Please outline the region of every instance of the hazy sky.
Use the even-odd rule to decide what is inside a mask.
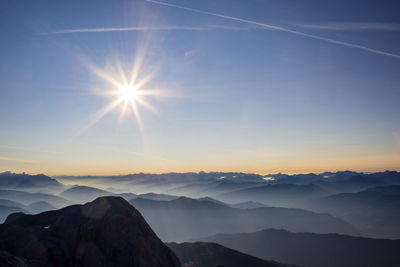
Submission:
[[[117,174],[139,172],[198,171],[291,172],[315,172],[346,169],[371,171],[400,168],[400,5],[398,1],[354,0],[323,1],[319,0],[237,0],[172,1],[162,2],[140,0],[136,1],[0,1],[0,171],[7,171],[54,174]],[[106,80],[104,76],[110,77],[119,84],[123,83],[120,72],[130,77],[134,65],[139,66],[136,82],[142,81],[152,73],[151,79],[140,88],[144,92],[159,92],[144,97],[154,110],[136,101],[140,122],[129,105],[122,117],[123,103],[107,113],[101,111],[117,98],[104,92],[118,90],[118,86]]]

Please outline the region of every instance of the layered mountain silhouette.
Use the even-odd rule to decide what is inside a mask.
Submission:
[[[102,184],[104,188],[113,188],[113,191],[120,190],[124,191],[128,188],[131,188],[135,194],[141,194],[149,192],[183,196],[189,196],[198,198],[241,189],[255,186],[266,183],[262,176],[257,174],[217,172],[204,172],[194,173],[190,172],[188,173],[147,174],[143,173],[117,176],[82,176],[68,177],[70,176],[57,177],[58,181],[72,184],[78,184],[83,181],[87,184]]]
[[[59,196],[60,196],[74,203],[83,203],[94,200],[95,199],[102,196],[110,196],[114,194],[111,192],[92,187],[86,186],[75,186],[71,188],[70,188],[59,194]]]
[[[6,206],[0,205],[0,223],[1,223],[6,219],[9,214],[17,212],[23,212],[27,213],[29,212],[25,209],[17,206]]]
[[[317,201],[309,203],[309,207],[317,211],[328,212],[342,218],[356,226],[364,232],[372,237],[395,238],[400,239],[400,186],[395,185],[385,186],[375,187],[355,193],[345,193],[337,194],[322,198]]]
[[[292,207],[298,207],[300,203],[330,194],[318,186],[311,184],[304,185],[290,184],[270,184],[266,185],[248,188],[226,193],[215,196],[220,200],[229,202],[246,201],[250,201],[263,203],[269,205]]]
[[[282,230],[269,229],[251,233],[231,234],[221,234],[201,239],[208,242],[216,242],[224,246],[261,258],[275,260],[281,262],[289,263],[307,267],[335,267],[339,266],[344,267],[354,267],[377,266],[393,267],[400,266],[400,256],[399,252],[400,240],[394,240],[376,239],[357,237],[335,234],[293,233]]]
[[[162,243],[138,211],[122,198],[118,197],[101,197],[92,202],[81,205],[73,205],[59,210],[46,212],[36,215],[28,215],[21,213],[10,214],[4,224],[0,225],[0,262],[14,262],[14,266],[56,266],[155,266],[176,267],[181,266],[179,260],[169,248]]]
[[[20,212],[29,213],[38,213],[49,210],[53,210],[55,209],[52,205],[45,201],[40,201],[34,202],[28,205],[24,205],[20,203],[13,201],[4,199],[0,199],[0,223],[2,223],[10,213]]]
[[[55,179],[54,179],[42,174],[36,175],[29,175],[24,173],[20,174],[13,173],[8,171],[6,172],[0,173],[0,189],[18,190],[27,191],[33,193],[54,193],[61,192],[66,187]]]
[[[172,200],[178,198],[178,196],[169,195],[165,194],[147,193],[142,194],[124,193],[114,193],[110,191],[99,189],[94,187],[84,186],[74,186],[70,188],[59,194],[59,196],[64,198],[68,200],[73,203],[83,203],[94,200],[99,197],[106,196],[118,196],[122,197],[126,200],[130,200],[138,197],[147,199],[158,200]]]
[[[278,267],[289,266],[275,262],[263,260],[220,245],[215,243],[196,242],[194,243],[166,243],[175,253],[179,258],[184,267],[210,267],[215,266],[238,267],[250,266],[253,267]]]
[[[0,223],[12,212],[0,229],[0,266],[97,266],[130,266],[132,262],[146,266],[175,266],[159,264],[167,262],[180,265],[177,258],[155,235],[150,225],[162,240],[180,242],[190,240],[196,240],[221,243],[173,243],[169,244],[177,253],[185,266],[267,266],[275,263],[270,260],[305,266],[400,266],[393,247],[399,247],[398,240],[388,240],[356,237],[400,238],[400,174],[396,172],[385,172],[368,174],[346,171],[333,173],[288,175],[278,174],[264,176],[239,173],[198,173],[140,174],[121,176],[59,177],[55,179],[42,175],[15,174],[8,172],[0,174]],[[72,187],[61,184],[60,181],[67,181]],[[67,206],[74,203],[79,204],[92,201],[83,205]],[[120,262],[112,261],[117,256]],[[256,258],[241,253],[249,253]]]
[[[321,214],[299,209],[268,207],[249,209],[234,208],[211,201],[193,199],[184,197],[169,201],[157,201],[139,198],[130,201],[143,215],[152,227],[164,241],[183,241],[198,237],[208,236],[219,233],[235,233],[256,231],[267,228],[281,228],[293,231],[302,231],[322,233],[329,233],[334,232],[350,234],[358,234],[357,230],[349,224],[328,214]]]
[[[373,187],[391,185],[400,185],[400,173],[388,171],[368,174],[348,171],[342,172],[327,172],[319,174],[298,174],[294,175],[280,174],[261,175],[253,174],[216,172],[149,174],[142,173],[119,176],[96,176],[56,177],[61,182],[83,184],[101,185],[102,188],[110,188],[109,192],[118,193],[129,192],[138,195],[151,192],[147,197],[143,195],[140,197],[158,200],[171,200],[176,196],[185,196],[193,198],[210,197],[230,204],[249,201],[256,202],[270,206],[276,206],[308,209],[307,202],[314,201],[319,198],[339,193],[353,193]]]
[[[44,201],[48,203],[57,208],[63,207],[71,204],[71,202],[59,196],[41,193],[31,193],[22,191],[12,190],[0,190],[0,198],[2,199],[11,201],[25,205],[29,205],[36,202],[40,201]]]

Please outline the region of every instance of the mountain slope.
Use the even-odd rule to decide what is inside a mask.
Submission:
[[[0,206],[14,207],[18,207],[24,209],[26,209],[26,206],[18,202],[10,200],[4,199],[0,199]]]
[[[219,200],[230,202],[243,202],[248,201],[261,202],[261,203],[273,206],[298,207],[299,206],[299,202],[303,202],[312,199],[326,195],[329,195],[319,187],[311,184],[306,185],[286,184],[269,184],[271,185],[266,185],[243,189],[231,192],[225,193],[215,197]]]
[[[293,231],[303,231],[323,233],[331,233],[333,232],[355,234],[359,233],[352,226],[343,221],[326,214],[320,214],[298,209],[265,207],[252,209],[243,209],[233,208],[210,201],[193,199],[183,197],[169,201],[156,201],[138,198],[130,201],[143,215],[152,227],[159,235],[162,240],[167,241],[183,241],[198,237],[207,236],[219,233],[235,233],[256,231],[267,228],[281,228]]]
[[[53,193],[62,191],[64,189],[64,185],[60,183],[56,180],[42,174],[36,175],[29,175],[24,173],[20,174],[13,173],[9,172],[0,173],[0,189],[18,190],[27,191],[33,193]]]
[[[222,246],[218,244],[214,243],[194,242],[196,243],[169,243],[167,244],[176,254],[184,267],[203,267],[218,266],[241,267],[245,266],[258,267],[281,267],[285,265],[270,261],[263,260]]]
[[[84,205],[74,205],[59,210],[46,212],[36,215],[27,215],[20,213],[15,213],[9,216],[4,224],[0,225],[0,251],[5,251],[25,261],[28,266],[94,266],[98,267],[107,266],[135,266],[180,267],[179,261],[173,252],[161,242],[137,210],[120,197],[102,197]]]
[[[51,203],[51,205],[57,208],[63,207],[67,205],[72,204],[69,201],[61,197],[48,194],[38,193],[30,193],[21,191],[11,190],[0,190],[0,193],[1,199],[4,199],[20,203],[24,205],[29,205],[35,202],[41,201],[45,201],[46,202]]]
[[[0,205],[0,223],[3,223],[5,219],[6,219],[9,214],[17,212],[27,212],[27,211],[20,207],[12,206],[6,206]]]
[[[27,206],[27,208],[30,212],[34,214],[39,213],[45,211],[54,210],[55,208],[47,202],[43,201],[37,201],[39,202],[35,202]]]
[[[99,197],[104,196],[108,196],[115,195],[111,192],[92,187],[86,186],[73,186],[75,187],[70,188],[59,194],[62,197],[69,200],[73,203],[87,203],[85,202],[91,201]]]
[[[395,185],[370,188],[356,193],[346,193],[336,194],[328,197],[322,198],[317,201],[309,203],[309,206],[315,210],[323,212],[328,212],[344,219],[355,225],[366,233],[373,237],[390,238],[400,239],[400,186]]]
[[[282,230],[267,229],[258,232],[237,234],[221,234],[202,239],[201,240],[208,242],[216,242],[222,245],[265,259],[269,259],[298,265],[306,267],[335,267],[339,266],[344,267],[385,266],[385,267],[396,266],[400,266],[400,255],[397,250],[400,246],[400,240],[373,239],[333,234],[293,233]]]

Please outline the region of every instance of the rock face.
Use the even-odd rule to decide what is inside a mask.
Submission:
[[[177,267],[181,266],[177,257],[155,234],[139,212],[121,197],[102,197],[83,205],[74,205],[59,210],[46,212],[36,215],[26,215],[22,213],[12,213],[0,227],[0,251],[4,251],[0,256],[0,262],[6,255],[10,262],[14,260],[18,264],[9,266],[42,266],[63,266],[67,267],[94,266],[98,267],[107,266],[138,266]]]

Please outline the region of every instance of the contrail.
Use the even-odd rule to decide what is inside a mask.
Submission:
[[[247,30],[247,28],[231,27],[227,26],[215,25],[209,25],[204,27],[186,26],[150,26],[128,27],[124,27],[102,28],[91,28],[71,29],[67,29],[50,32],[44,33],[42,34],[47,35],[60,34],[77,33],[87,33],[110,32],[133,31],[172,31],[176,30],[191,31],[196,31],[219,30]]]
[[[310,38],[327,42],[348,47],[358,49],[377,54],[391,57],[395,58],[400,59],[400,55],[379,50],[371,48],[361,45],[355,43],[351,43],[337,40],[323,37],[317,35],[309,34],[303,32],[292,30],[288,28],[283,27],[270,24],[267,24],[259,22],[225,15],[201,10],[182,6],[160,1],[150,0],[145,0],[145,1],[161,5],[172,7],[189,11],[197,13],[202,14],[213,16],[230,20],[258,26],[274,30],[286,32],[297,35]]]
[[[388,24],[384,23],[366,22],[339,22],[341,23],[333,22],[328,23],[320,24],[291,24],[294,26],[303,28],[308,29],[317,30],[340,31],[400,31],[400,24]]]

